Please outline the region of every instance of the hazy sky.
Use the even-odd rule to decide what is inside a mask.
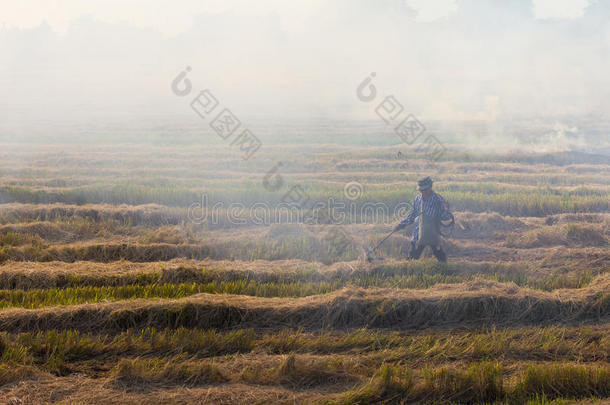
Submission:
[[[264,118],[319,117],[374,119],[373,107],[356,99],[356,87],[370,72],[376,72],[375,85],[381,95],[393,94],[408,109],[422,119],[475,119],[494,122],[514,117],[585,115],[594,114],[606,117],[610,98],[610,1],[577,0],[369,0],[269,0],[169,1],[151,0],[27,1],[1,0],[0,7],[0,119],[3,124],[71,122],[86,125],[88,120],[102,121],[134,116],[174,117],[190,113],[187,101],[170,92],[170,82],[187,66],[193,68],[189,75],[195,90],[210,89],[222,103],[243,116],[259,116]]]

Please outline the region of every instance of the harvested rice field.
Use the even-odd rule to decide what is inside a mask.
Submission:
[[[200,404],[233,404],[300,403],[333,404],[403,403],[589,404],[610,403],[610,157],[581,153],[463,153],[457,144],[430,168],[421,152],[407,148],[333,145],[267,145],[248,163],[222,145],[199,148],[137,144],[86,146],[6,143],[0,151],[0,404]],[[449,262],[439,263],[428,250],[418,261],[407,259],[412,226],[394,234],[380,247],[376,260],[366,261],[366,249],[381,240],[408,211],[416,193],[415,184],[425,174],[435,178],[434,190],[448,199],[456,225],[442,241]],[[307,204],[294,204],[294,190],[307,195]]]

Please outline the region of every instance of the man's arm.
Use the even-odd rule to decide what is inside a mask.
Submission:
[[[443,220],[447,220],[451,219],[451,217],[450,208],[448,203],[440,194],[436,194],[440,202],[440,219]]]
[[[415,219],[419,214],[419,205],[417,202],[417,196],[415,196],[413,204],[411,210],[407,216],[406,218],[401,221],[395,226],[394,230],[399,230],[406,227],[408,225],[413,223]]]

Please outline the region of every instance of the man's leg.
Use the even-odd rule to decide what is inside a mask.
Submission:
[[[425,247],[426,246],[417,246],[416,242],[411,242],[411,249],[409,253],[409,258],[412,259],[416,260],[420,257],[422,252]]]
[[[446,263],[447,261],[446,253],[443,251],[441,246],[439,245],[437,246],[432,248],[433,253],[437,260],[441,262]]]

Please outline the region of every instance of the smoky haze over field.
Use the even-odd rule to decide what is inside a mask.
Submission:
[[[386,144],[383,126],[374,112],[374,106],[357,100],[355,89],[370,72],[376,72],[375,84],[381,95],[393,95],[445,142],[518,146],[533,137],[548,150],[587,149],[600,144],[608,146],[610,122],[606,107],[610,101],[610,4],[605,1],[497,1],[439,0],[432,2],[413,0],[355,1],[339,0],[330,2],[317,1],[207,2],[89,2],[85,5],[67,1],[58,6],[36,1],[19,3],[2,1],[0,17],[0,140],[9,141],[43,137],[115,136],[119,133],[145,137],[155,133],[162,137],[196,132],[199,124],[204,134],[207,123],[198,121],[184,99],[177,98],[170,90],[170,81],[188,65],[195,90],[210,88],[221,101],[265,139],[272,141],[288,132],[290,141],[305,142],[315,130],[315,142],[339,142],[332,127],[358,134],[358,123],[369,122],[369,144]],[[331,123],[320,131],[321,122]]]

